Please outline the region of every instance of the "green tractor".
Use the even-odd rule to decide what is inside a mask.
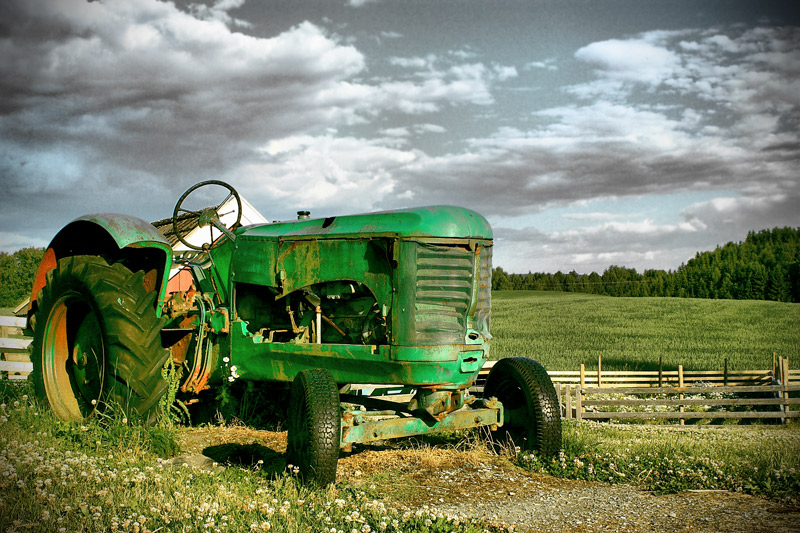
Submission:
[[[530,358],[503,358],[493,366],[480,397],[471,392],[489,352],[492,230],[483,216],[461,207],[441,206],[315,219],[302,212],[297,220],[241,227],[242,200],[229,184],[212,180],[194,185],[181,196],[172,215],[172,233],[188,250],[176,253],[161,231],[141,219],[124,215],[97,214],[80,217],[63,228],[48,246],[34,283],[29,321],[34,336],[32,355],[34,388],[61,419],[82,420],[111,405],[146,420],[155,420],[168,385],[161,372],[172,362],[180,371],[180,396],[186,403],[206,398],[240,380],[252,388],[288,389],[288,461],[307,479],[323,485],[334,481],[340,450],[350,450],[353,444],[483,426],[524,449],[556,454],[561,445],[560,405],[545,368]],[[188,289],[168,292],[168,279],[177,266],[191,272],[193,282]],[[184,237],[186,227],[209,227],[207,242],[197,245]],[[213,189],[224,201],[205,208],[191,207]],[[221,213],[222,206],[234,205],[235,214]],[[233,225],[220,222],[223,215],[236,218]],[[389,389],[405,393],[394,397],[380,393]]]

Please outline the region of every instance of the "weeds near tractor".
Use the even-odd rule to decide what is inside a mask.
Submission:
[[[165,363],[161,371],[162,377],[167,385],[167,391],[159,401],[160,422],[162,426],[170,428],[180,424],[191,424],[191,418],[187,406],[181,401],[177,399],[177,394],[179,390],[181,382],[181,367],[169,358]]]
[[[264,472],[258,464],[248,467],[227,467],[220,474],[194,468],[167,458],[178,452],[175,442],[176,429],[161,426],[145,427],[113,413],[94,417],[82,423],[57,421],[52,413],[32,398],[28,385],[0,385],[0,521],[8,530],[133,532],[178,531],[320,531],[340,533],[383,531],[479,533],[501,530],[477,520],[454,519],[428,508],[412,511],[400,510],[345,484],[314,490],[298,483],[289,473]]]
[[[565,421],[563,428],[564,450],[557,458],[543,459],[532,453],[519,453],[514,456],[515,463],[525,469],[558,477],[615,483],[631,483],[659,493],[675,493],[687,490],[724,490],[746,493],[797,504],[800,492],[800,429],[796,425],[704,428],[669,428],[658,426],[613,425],[590,422]]]

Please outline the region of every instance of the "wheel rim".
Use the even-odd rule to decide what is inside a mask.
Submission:
[[[102,331],[97,315],[85,299],[76,294],[66,294],[57,300],[48,317],[42,345],[42,370],[44,386],[49,403],[59,417],[74,420],[84,420],[95,410],[100,400],[104,375],[105,354]]]

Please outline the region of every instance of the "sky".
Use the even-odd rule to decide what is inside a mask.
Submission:
[[[88,212],[119,212],[151,221],[168,217],[183,190],[208,178],[227,181],[270,220],[291,220],[300,209],[322,217],[446,203],[471,208],[488,217],[495,234],[494,264],[509,272],[602,272],[611,264],[638,269],[675,269],[699,252],[746,239],[748,231],[800,225],[800,11],[792,1],[682,0],[219,0],[202,2],[142,0],[2,0],[0,12],[0,252],[45,245],[69,221]]]

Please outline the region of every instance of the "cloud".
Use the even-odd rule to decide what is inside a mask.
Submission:
[[[382,199],[393,193],[397,184],[394,174],[398,168],[409,164],[418,156],[412,151],[393,148],[394,138],[404,136],[409,132],[398,129],[388,133],[386,138],[370,140],[333,135],[292,137],[271,142],[264,148],[261,160],[248,162],[235,170],[235,178],[252,202],[264,205],[289,205],[291,210],[298,206],[311,209],[319,216],[346,214],[357,205],[362,212],[376,209]]]
[[[10,0],[0,4],[0,93],[0,142],[5,195],[0,201],[0,224],[12,224],[14,207],[33,195],[61,194],[67,219],[80,214],[81,199],[93,194],[107,211],[130,211],[128,198],[142,197],[143,191],[159,191],[152,202],[140,208],[140,216],[158,218],[169,206],[160,204],[201,178],[227,176],[237,183],[238,170],[261,166],[265,142],[321,133],[330,128],[363,124],[388,113],[424,114],[460,105],[491,105],[491,84],[513,77],[513,69],[432,57],[424,67],[410,62],[408,76],[373,80],[365,79],[366,57],[358,50],[311,22],[302,22],[270,37],[259,37],[240,32],[249,26],[230,15],[243,4],[242,0],[221,0],[210,6],[191,4],[185,12],[174,4],[149,0],[122,0],[88,3],[82,0]],[[443,131],[439,125],[415,127],[415,133]],[[384,140],[389,160],[395,156],[388,140]],[[291,191],[294,180],[281,186]]]
[[[591,213],[568,213],[563,215],[563,218],[570,220],[583,221],[603,221],[614,220],[622,218],[627,218],[633,215],[628,214],[601,212],[593,212]]]
[[[307,207],[321,214],[439,203],[465,205],[499,221],[496,257],[523,270],[533,259],[555,271],[572,265],[602,270],[602,261],[630,259],[630,266],[674,266],[699,251],[768,225],[800,224],[798,170],[800,141],[800,29],[744,26],[649,32],[591,43],[566,58],[509,64],[476,47],[451,42],[427,55],[410,53],[401,34],[383,32],[397,48],[392,57],[366,56],[353,36],[339,36],[312,22],[300,22],[269,35],[239,18],[243,0],[224,0],[182,8],[153,0],[118,0],[101,3],[78,0],[9,0],[0,4],[0,171],[5,192],[0,201],[0,225],[10,233],[54,232],[63,220],[82,214],[88,197],[99,210],[133,212],[150,219],[163,217],[182,188],[209,177],[229,180],[271,218],[288,216],[294,208]],[[603,211],[572,216],[560,230],[513,227],[502,220],[574,206],[597,198],[654,198],[674,192],[703,193],[708,202],[685,205],[669,221],[640,213],[619,216]],[[552,92],[555,97],[532,102],[497,87],[524,85],[519,73],[535,69],[560,70],[554,80],[578,67],[587,80]]]
[[[231,17],[227,12],[231,10],[240,8],[245,2],[245,0],[219,0],[211,6],[203,4],[190,4],[189,8],[192,13],[199,18],[205,20],[214,20],[222,22],[227,25],[248,28],[253,25],[247,21]]]
[[[375,3],[377,3],[381,0],[347,0],[346,5],[357,8],[359,7],[363,7],[365,5]]]
[[[578,60],[588,63],[596,68],[595,73],[603,78],[631,82],[650,84],[658,84],[671,75],[680,64],[680,59],[679,55],[663,46],[649,42],[645,38],[639,39],[619,40],[615,39],[592,43],[578,50],[574,55]]]
[[[549,58],[544,61],[537,61],[529,62],[524,65],[524,70],[541,69],[549,70],[554,71],[559,69],[554,58]]]
[[[122,1],[105,3],[65,2],[42,5],[32,2],[7,5],[18,18],[29,17],[37,30],[57,37],[43,41],[25,25],[9,27],[0,72],[3,94],[2,141],[22,162],[40,159],[39,153],[63,152],[76,155],[78,169],[98,181],[110,179],[113,185],[125,180],[132,170],[152,175],[187,175],[224,166],[227,159],[239,157],[256,140],[338,120],[353,119],[354,109],[332,106],[330,101],[347,97],[351,91],[343,79],[364,69],[364,57],[352,47],[340,45],[316,26],[304,22],[272,38],[259,39],[230,31],[218,18],[199,19],[166,3]],[[11,182],[36,188],[53,181],[70,182],[69,176],[30,174],[33,166],[10,173]],[[209,161],[207,146],[215,146],[215,162]]]

